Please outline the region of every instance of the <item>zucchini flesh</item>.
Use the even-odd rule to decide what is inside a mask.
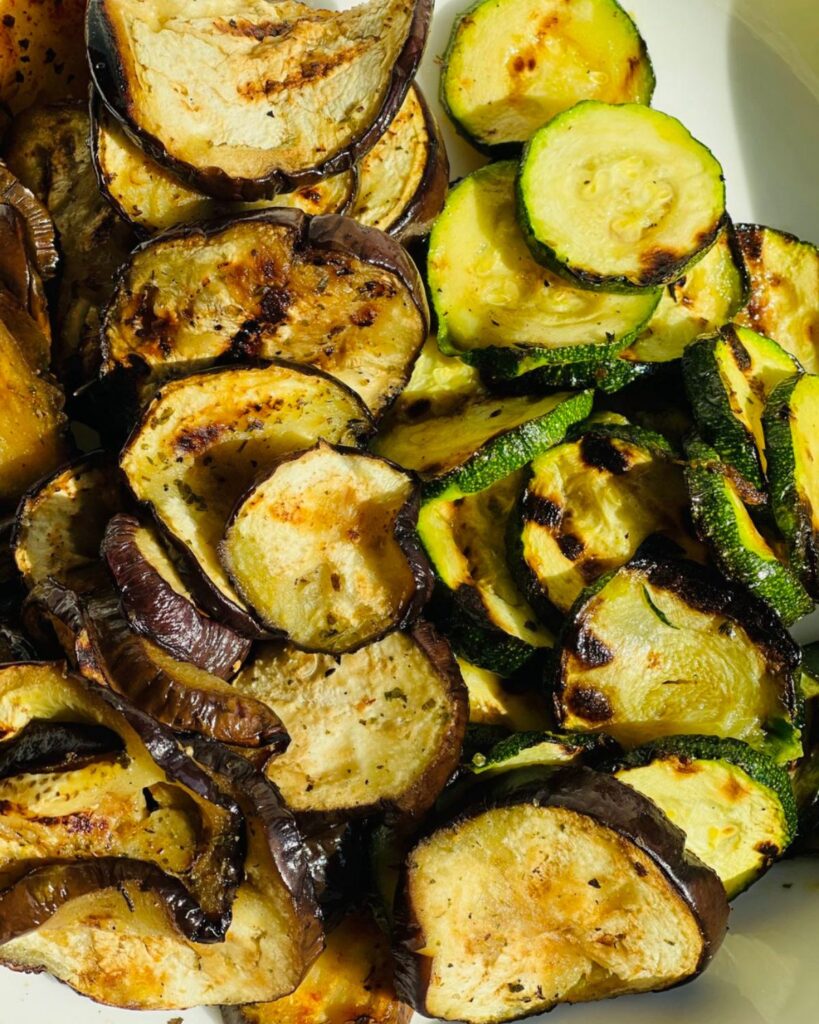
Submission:
[[[411,633],[399,632],[339,658],[302,652],[289,645],[264,645],[234,680],[234,688],[269,705],[281,719],[292,741],[285,753],[267,763],[266,772],[295,813],[369,815],[383,808],[395,813],[418,814],[430,807],[458,763],[468,713],[466,690],[448,646],[424,624]]]
[[[627,748],[667,735],[702,734],[740,739],[782,764],[800,756],[800,701],[795,682],[800,652],[774,613],[756,599],[692,563],[637,558],[580,596],[565,628],[554,674],[555,711],[562,729],[608,733]]]
[[[794,359],[775,342],[743,327],[728,324],[716,335],[699,339],[687,349],[683,357],[682,370],[687,393],[701,434],[722,458],[754,487],[764,490],[767,465],[762,420],[766,401],[778,383],[792,376],[800,368]]]
[[[732,899],[758,879],[789,846],[796,832],[797,812],[789,774],[763,754],[736,740],[719,739],[711,736],[685,736],[669,738],[633,751],[615,774],[618,779],[653,800],[686,835],[686,848],[717,873],[723,882],[728,898]]]
[[[493,378],[512,379],[537,369],[558,386],[572,373],[572,386],[593,385],[598,368],[631,343],[648,323],[660,298],[659,290],[630,296],[597,293],[576,288],[534,261],[516,219],[514,185],[517,164],[503,161],[477,170],[452,189],[431,234],[428,262],[429,286],[439,322],[439,343],[446,352],[467,357]]]
[[[586,391],[575,394],[559,393],[543,396],[498,398],[478,397],[466,400],[447,414],[416,422],[399,424],[388,433],[378,435],[371,446],[375,452],[417,473],[426,481],[425,496],[451,499],[478,492],[519,469],[539,453],[561,440],[569,426],[584,419],[591,411],[592,392]]]
[[[396,466],[370,454],[336,448],[322,442],[314,448],[279,463],[268,477],[256,483],[237,505],[220,546],[220,556],[234,586],[267,629],[287,637],[302,648],[336,654],[356,649],[411,621],[428,598],[431,583],[429,570],[414,534],[419,499],[414,479]]]
[[[687,526],[688,498],[683,472],[670,456],[641,441],[639,429],[632,428],[633,438],[606,433],[601,427],[592,426],[579,440],[563,443],[535,458],[519,507],[519,534],[509,538],[512,557],[518,561],[525,588],[535,603],[547,601],[553,612],[566,613],[586,586],[631,558],[645,539],[654,534],[666,535],[693,555],[697,546]]]
[[[721,167],[710,151],[671,116],[638,104],[611,105],[585,100],[538,129],[525,148],[518,180],[519,210],[529,244],[537,258],[585,287],[627,291],[671,283],[708,251],[725,223],[725,190]]]
[[[418,533],[439,580],[453,593],[455,601],[482,626],[509,634],[535,647],[551,646],[551,638],[539,623],[534,612],[514,582],[505,557],[505,533],[522,485],[522,471],[518,471],[476,494],[454,499],[433,498],[423,504],[418,518]]]
[[[759,333],[773,339],[795,358],[808,373],[819,373],[819,345],[817,341],[817,296],[819,292],[819,250],[811,243],[802,241],[787,233],[755,225],[737,225],[737,237],[750,279],[750,296],[744,308],[737,316],[737,321]]]
[[[515,732],[522,732],[547,729],[551,721],[546,703],[540,693],[533,691],[518,692],[504,686],[504,679],[498,674],[471,663],[461,657],[456,657],[469,697],[469,717],[470,725],[498,727]]]
[[[359,399],[343,385],[324,374],[287,364],[272,363],[264,366],[228,368],[192,376],[166,384],[151,403],[122,453],[120,463],[135,497],[149,504],[166,534],[188,554],[191,570],[199,574],[202,589],[198,595],[235,619],[237,628],[252,629],[245,605],[232,587],[218,557],[217,548],[235,504],[257,475],[288,453],[309,447],[319,439],[353,445],[367,428],[369,419]]]
[[[690,493],[692,517],[699,534],[710,546],[720,567],[728,577],[742,584],[773,608],[788,626],[813,610],[813,601],[794,573],[782,563],[756,526],[743,501],[741,491],[715,451],[700,441],[691,440],[687,446],[689,462],[685,472]]]
[[[457,127],[478,145],[491,146],[525,142],[544,123],[581,100],[596,99],[612,103],[636,102],[649,104],[654,88],[654,76],[644,43],[633,21],[614,0],[479,0],[455,20],[441,78],[441,100]]]

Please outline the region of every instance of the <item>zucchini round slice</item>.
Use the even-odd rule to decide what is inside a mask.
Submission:
[[[691,512],[698,533],[711,548],[719,566],[729,578],[743,584],[753,593],[773,608],[787,625],[810,613],[814,603],[794,572],[782,563],[756,526],[743,501],[742,493],[727,467],[722,464],[716,451],[697,439],[690,439],[686,447],[689,461],[685,472],[691,497]]]
[[[740,741],[709,736],[668,737],[631,752],[616,769],[616,777],[652,800],[686,834],[686,848],[717,873],[724,884],[728,899],[732,899],[758,879],[789,846],[797,829],[797,811],[789,774],[763,754]]]
[[[775,386],[801,369],[795,359],[775,342],[743,327],[728,324],[716,335],[701,338],[688,348],[683,356],[682,369],[687,394],[699,429],[704,438],[728,464],[755,488],[764,490],[767,465],[762,418],[767,400]]]
[[[565,615],[585,587],[606,573],[628,561],[647,537],[662,533],[693,554],[697,545],[687,526],[688,498],[684,477],[669,448],[657,447],[656,436],[629,425],[608,433],[602,425],[593,425],[577,440],[563,443],[535,458],[520,502],[516,530],[509,535],[510,561],[519,568],[521,582],[533,603],[552,619]]]
[[[819,376],[798,374],[781,381],[769,396],[763,418],[771,506],[776,523],[787,543],[790,562],[811,595],[819,599],[819,481],[815,467],[819,461]]]
[[[797,685],[801,652],[776,615],[763,602],[694,563],[638,557],[616,572],[600,580],[579,598],[568,619],[556,653],[553,678],[555,711],[562,729],[607,733],[628,748],[665,735],[704,734],[740,739],[770,755],[779,764],[800,757],[801,700]]]
[[[737,321],[759,333],[773,339],[798,360],[807,372],[819,373],[819,357],[817,299],[819,292],[819,250],[815,245],[798,239],[792,235],[766,227],[745,224],[737,226],[737,238],[750,278],[750,294],[747,304],[737,316]]]
[[[321,441],[316,447],[278,462],[269,476],[255,483],[236,506],[220,546],[220,557],[234,587],[272,635],[281,634],[303,649],[338,654],[354,650],[414,621],[430,596],[432,575],[415,533],[419,498],[416,480],[393,464],[367,453],[334,447]]]
[[[576,288],[534,261],[515,216],[514,180],[518,165],[503,161],[475,171],[450,191],[443,211],[431,232],[428,265],[429,286],[437,316],[439,344],[446,352],[470,359],[492,380],[511,380],[537,369],[540,383],[576,387],[594,385],[604,365],[636,338],[649,321],[660,299],[659,290],[640,295],[602,294]]]
[[[395,913],[396,980],[399,996],[427,1016],[481,1024],[494,1024],[545,1011],[562,1002],[582,1002],[621,994],[664,989],[686,981],[704,969],[724,937],[728,913],[724,890],[717,876],[684,850],[684,836],[649,799],[611,777],[585,768],[537,769],[505,773],[478,787],[456,814],[436,823],[409,851],[399,881]]]
[[[236,690],[268,704],[280,718],[292,740],[285,754],[269,761],[264,769],[295,813],[336,817],[363,816],[386,810],[397,814],[418,815],[429,809],[458,763],[468,715],[467,693],[449,646],[424,622],[408,632],[396,632],[375,643],[339,657],[305,653],[289,645],[264,644],[233,682]]]
[[[418,473],[425,482],[424,497],[441,497],[451,500],[481,491],[526,465],[533,457],[560,441],[573,423],[583,420],[591,411],[593,396],[589,390],[575,394],[559,393],[543,396],[498,398],[478,397],[462,401],[460,405],[445,415],[409,423],[401,423],[388,433],[379,433],[371,447],[379,454]]]
[[[232,587],[216,553],[235,504],[259,474],[269,469],[285,455],[310,447],[321,437],[331,443],[354,444],[369,432],[371,422],[360,399],[340,382],[315,369],[278,362],[263,365],[220,368],[165,384],[147,409],[122,452],[120,464],[135,497],[150,506],[166,536],[184,552],[196,581],[196,597],[208,611],[239,632],[258,633],[259,625]]]
[[[583,99],[595,99],[611,103],[650,103],[655,84],[652,67],[643,41],[633,21],[615,0],[479,0],[455,19],[441,77],[441,101],[458,129],[481,148],[526,142],[541,125]]]
[[[725,223],[725,191],[721,165],[674,117],[638,104],[611,105],[586,100],[550,121],[533,136],[525,148],[518,179],[519,215],[535,258],[587,288],[630,291],[672,283],[709,250]]]

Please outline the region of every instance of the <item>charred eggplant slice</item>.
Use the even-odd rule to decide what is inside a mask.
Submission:
[[[284,358],[324,369],[359,393],[374,415],[385,409],[405,384],[427,331],[426,305],[418,272],[400,245],[376,231],[335,216],[308,218],[298,210],[276,210],[248,215],[222,223],[184,228],[142,245],[124,268],[104,320],[104,374],[130,369],[154,380],[204,369],[221,359]]]
[[[321,442],[313,448],[280,461],[266,478],[256,482],[234,510],[219,549],[222,562],[237,592],[272,634],[285,636],[300,648],[338,655],[356,649],[414,621],[429,598],[433,578],[415,533],[419,499],[417,480],[395,465],[370,454]]]
[[[344,11],[328,11],[293,2],[272,22],[269,3],[253,0],[243,5],[240,17],[230,2],[211,4],[206,12],[192,11],[183,0],[165,0],[160,9],[148,9],[137,0],[93,0],[88,4],[87,37],[93,78],[104,101],[146,152],[208,193],[230,199],[253,199],[313,182],[348,168],[376,142],[400,107],[422,55],[432,6],[427,0],[374,0]]]
[[[185,552],[198,582],[197,597],[209,611],[233,628],[254,635],[259,627],[239,596],[234,591],[216,553],[234,506],[258,474],[270,469],[284,455],[310,447],[321,437],[328,442],[353,445],[368,431],[370,420],[361,401],[344,385],[318,370],[273,361],[267,365],[232,367],[199,374],[166,384],[149,406],[122,453],[121,466],[136,498],[149,505],[167,536]]]
[[[226,1007],[222,1009],[223,1024],[350,1024],[409,1024],[412,1010],[399,1001],[395,992],[388,938],[368,913],[360,911],[349,914],[328,936],[325,948],[294,993],[274,1002],[237,1007]]]
[[[265,770],[296,814],[363,816],[385,809],[395,814],[418,815],[429,808],[458,764],[468,711],[466,690],[448,644],[424,622],[409,632],[396,632],[375,643],[339,658],[302,652],[289,645],[261,645],[254,660],[242,670],[233,683],[236,689],[268,704],[281,719],[292,740],[287,752],[269,762]]]
[[[724,937],[729,909],[719,877],[684,850],[684,835],[651,801],[611,777],[582,767],[555,772],[540,768],[505,773],[477,790],[454,815],[436,823],[409,851],[398,885],[394,942],[398,995],[424,1014],[449,1020],[491,1024],[543,1012],[562,1002],[584,1002],[620,994],[665,989],[693,978],[704,969]]]
[[[135,631],[158,645],[175,659],[187,662],[225,680],[236,672],[249,653],[251,641],[199,610],[175,559],[165,546],[154,527],[132,516],[120,514],[110,520],[104,534],[101,550],[118,590],[123,609],[130,625]]]
[[[431,225],[443,206],[449,182],[449,165],[443,137],[433,115],[417,85],[412,86],[396,116],[373,148],[357,165],[358,189],[349,215],[361,223],[381,229],[404,242],[428,234]]]
[[[561,726],[570,730],[608,733],[625,746],[635,746],[666,735],[703,734],[739,739],[784,764],[799,756],[801,703],[797,685],[801,653],[775,614],[764,603],[694,563],[638,556],[618,571],[600,580],[579,598],[567,622],[555,663],[554,682],[555,711]]]
[[[55,275],[59,263],[59,254],[57,246],[54,223],[48,210],[32,191],[22,184],[0,160],[0,203],[12,206],[23,218],[29,250],[41,278],[45,281]]]
[[[50,340],[50,325],[46,298],[43,286],[30,245],[26,223],[22,215],[11,204],[0,204],[0,286],[4,293],[4,298],[9,297],[28,315],[46,340]],[[13,327],[6,321],[7,326],[14,332]]]
[[[652,799],[686,835],[686,848],[720,875],[730,900],[756,881],[789,846],[796,832],[797,811],[789,774],[764,755],[738,740],[716,738],[712,736],[682,736],[663,739],[631,752],[616,769],[616,778]]]

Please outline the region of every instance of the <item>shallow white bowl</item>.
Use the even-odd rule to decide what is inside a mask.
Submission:
[[[819,243],[819,0],[620,0],[637,21],[653,60],[658,83],[653,105],[676,116],[718,156],[725,170],[729,211],[736,222],[751,221],[782,228]],[[707,973],[692,984],[672,992],[614,1000],[586,1006],[562,1007],[548,1017],[549,1024],[819,1024],[819,858],[781,864],[734,905],[728,938]],[[0,969],[0,1024],[166,1024],[177,1019],[185,1024],[220,1024],[222,1018],[216,1009],[196,1009],[183,1012],[136,1013],[105,1008],[82,998],[46,976],[23,976]],[[447,138],[455,178],[484,162],[452,130],[437,104],[439,66],[454,18],[471,0],[437,0],[431,36],[418,81],[438,113]],[[819,639],[819,617],[813,615],[794,630],[799,641]]]

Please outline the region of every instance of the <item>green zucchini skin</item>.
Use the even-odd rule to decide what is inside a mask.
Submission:
[[[754,487],[762,491],[765,486],[765,456],[760,447],[760,437],[736,414],[737,404],[748,405],[730,384],[731,375],[740,387],[746,381],[750,400],[762,413],[765,398],[777,383],[801,369],[796,360],[775,342],[748,329],[731,324],[723,327],[717,334],[701,338],[686,348],[682,360],[683,381],[700,433],[722,458]],[[757,424],[757,434],[762,435],[761,425]]]
[[[758,531],[742,501],[742,495],[716,451],[697,438],[690,438],[686,445],[688,461],[685,472],[691,498],[691,513],[699,536],[710,548],[720,568],[729,578],[741,583],[776,611],[787,626],[813,611],[813,601],[794,572],[782,563]]]
[[[488,775],[532,765],[556,767],[580,763],[595,765],[612,756],[612,750],[619,750],[618,746],[606,736],[592,734],[528,731],[514,733],[502,739],[485,752],[476,753],[471,759],[470,770],[477,775]]]

